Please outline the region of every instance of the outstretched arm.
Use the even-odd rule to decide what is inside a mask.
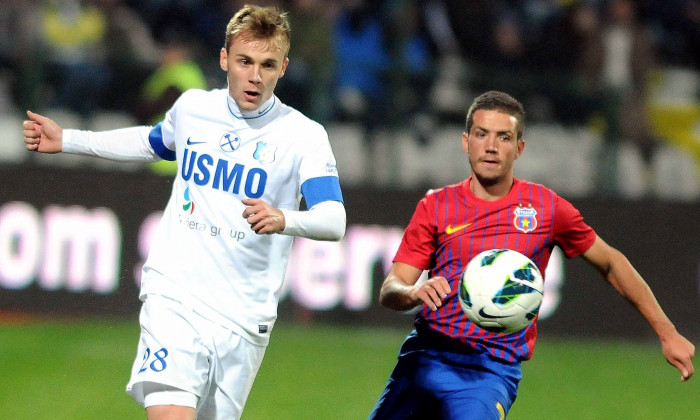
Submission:
[[[113,130],[98,132],[64,129],[48,117],[28,111],[27,114],[29,119],[23,122],[24,141],[28,150],[44,153],[67,153],[101,157],[106,159],[122,161],[143,162],[157,161],[161,158],[154,150],[149,140],[149,134],[153,128],[145,126],[138,126]]]
[[[694,371],[692,360],[695,350],[695,346],[678,332],[660,306],[648,285],[623,254],[603,241],[600,237],[596,237],[594,244],[581,256],[599,270],[605,279],[616,289],[618,293],[634,305],[645,318],[658,336],[662,346],[663,353],[669,363],[677,368],[682,374],[681,381],[686,381],[693,375]]]

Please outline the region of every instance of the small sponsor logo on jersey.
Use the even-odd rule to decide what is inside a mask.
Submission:
[[[268,332],[268,325],[263,324],[259,324],[259,332],[260,334],[264,334]]]
[[[240,145],[241,141],[240,137],[234,133],[225,133],[221,138],[219,144],[223,151],[229,153],[234,151],[238,149]]]
[[[514,219],[513,223],[516,228],[524,233],[530,232],[536,229],[538,223],[536,218],[537,212],[530,204],[527,208],[520,205],[514,210]]]
[[[192,141],[190,136],[187,140],[186,143],[188,145],[195,145],[207,143],[204,141]]]
[[[277,147],[268,143],[261,141],[257,143],[255,153],[254,151],[253,157],[261,163],[264,164],[270,163],[274,161]]]
[[[335,174],[337,175],[338,173],[336,164],[332,162],[330,162],[326,164],[326,172],[328,173]]]
[[[467,223],[465,224],[456,226],[448,225],[445,230],[446,234],[450,235],[467,228],[468,227],[472,225],[472,223]]]
[[[195,207],[195,203],[191,200],[189,188],[187,188],[184,193],[184,197],[185,203],[183,206],[183,210],[189,212],[191,215],[194,211]]]

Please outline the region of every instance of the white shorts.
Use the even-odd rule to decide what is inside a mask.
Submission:
[[[126,390],[141,406],[162,405],[180,405],[196,408],[198,420],[239,419],[267,348],[251,344],[236,333],[204,318],[178,302],[158,295],[148,295],[144,300],[140,315],[141,332],[137,354]]]

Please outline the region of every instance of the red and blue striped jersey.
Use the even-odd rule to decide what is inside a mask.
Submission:
[[[572,204],[544,186],[517,179],[507,196],[492,202],[477,198],[469,188],[471,178],[459,183],[428,192],[419,203],[405,232],[394,261],[406,263],[422,270],[429,270],[429,277],[442,276],[450,282],[451,292],[438,310],[432,311],[424,304],[416,316],[415,323],[418,329],[426,328],[478,351],[487,352],[493,357],[509,362],[526,360],[531,357],[537,334],[536,320],[523,330],[512,334],[492,333],[482,329],[467,319],[458,301],[459,279],[468,262],[482,251],[497,248],[505,248],[515,250],[529,257],[544,275],[553,247],[558,245],[567,257],[575,257],[587,251],[592,245],[596,237],[594,230],[584,222],[580,213]]]

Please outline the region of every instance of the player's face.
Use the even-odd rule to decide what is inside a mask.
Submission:
[[[513,175],[513,163],[521,154],[524,148],[524,140],[517,140],[517,119],[511,115],[494,110],[479,110],[473,113],[473,124],[469,133],[463,133],[462,140],[463,148],[468,155],[473,174],[483,186],[495,185],[504,182],[511,182]]]
[[[236,36],[231,43],[228,51],[222,49],[220,53],[220,66],[227,74],[229,94],[242,111],[251,111],[258,108],[273,95],[278,80],[284,75],[288,62],[283,49],[274,47],[265,40],[257,40],[246,37],[244,33]]]

